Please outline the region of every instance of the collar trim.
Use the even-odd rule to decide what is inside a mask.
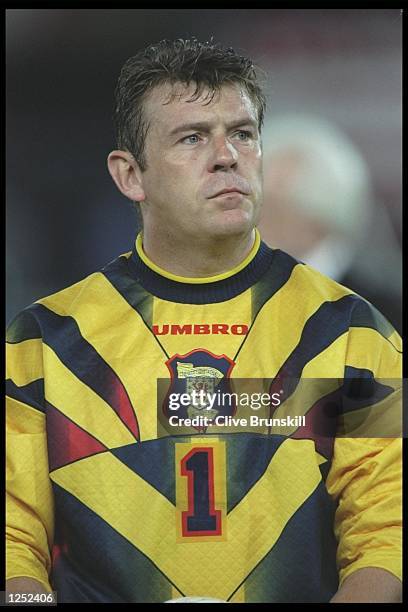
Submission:
[[[185,277],[174,274],[163,269],[153,262],[145,253],[143,247],[143,241],[142,232],[139,233],[136,239],[135,245],[135,249],[139,258],[143,261],[146,266],[161,276],[176,282],[191,284],[205,284],[220,281],[231,277],[243,270],[254,258],[258,252],[261,241],[259,232],[257,228],[255,228],[255,239],[252,247],[246,258],[238,265],[234,268],[226,272],[217,275],[206,277]]]
[[[163,274],[160,268],[148,260],[145,254],[137,248],[138,241],[141,246],[139,235],[134,248],[127,262],[129,274],[148,292],[161,299],[172,302],[190,304],[205,304],[223,302],[231,299],[242,293],[251,287],[265,274],[272,264],[276,252],[261,241],[257,231],[257,237],[249,255],[241,264],[228,273],[202,279],[194,279],[172,275],[168,273]]]

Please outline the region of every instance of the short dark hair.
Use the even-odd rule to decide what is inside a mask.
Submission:
[[[191,39],[163,40],[142,50],[126,61],[122,68],[115,92],[114,122],[118,149],[129,151],[138,163],[142,171],[146,169],[145,146],[146,135],[149,127],[143,113],[143,103],[147,95],[154,87],[166,83],[172,84],[181,83],[188,85],[193,83],[196,87],[189,101],[198,99],[206,87],[210,91],[209,103],[223,85],[236,83],[245,89],[257,109],[259,130],[261,130],[266,106],[265,97],[258,79],[259,68],[254,65],[251,59],[237,54],[231,47],[225,48],[212,41],[202,43],[193,38]]]

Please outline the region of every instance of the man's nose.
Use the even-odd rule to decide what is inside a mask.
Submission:
[[[214,139],[213,145],[213,149],[209,163],[209,169],[211,172],[220,171],[225,171],[230,169],[236,167],[238,159],[238,152],[232,143],[225,136],[221,136]]]

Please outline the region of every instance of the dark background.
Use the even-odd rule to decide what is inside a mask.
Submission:
[[[271,9],[267,10],[97,9],[8,9],[6,13],[6,132],[7,320],[31,302],[77,281],[131,248],[134,240],[136,220],[130,204],[116,189],[106,169],[106,156],[115,146],[111,119],[114,88],[122,63],[142,47],[164,38],[195,36],[206,41],[211,37],[250,56],[268,72],[267,92],[270,112],[299,111],[317,114],[336,122],[352,139],[363,154],[371,170],[376,197],[388,210],[397,252],[401,242],[401,40],[402,18],[400,9]],[[394,270],[396,290],[400,292],[400,273]]]

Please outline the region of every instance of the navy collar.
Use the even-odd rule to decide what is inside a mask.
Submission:
[[[275,251],[268,247],[265,243],[261,241],[258,251],[248,265],[236,274],[225,279],[214,282],[196,284],[180,282],[166,278],[149,268],[142,260],[134,247],[130,257],[127,261],[129,272],[146,291],[161,299],[177,303],[200,304],[216,303],[229,300],[242,293],[252,286],[264,275],[271,265],[274,258]]]

